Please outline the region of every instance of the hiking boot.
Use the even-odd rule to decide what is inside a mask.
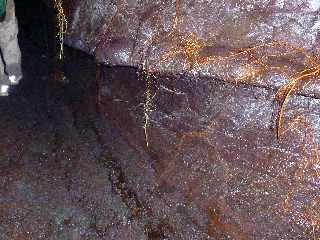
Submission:
[[[9,82],[10,82],[8,78],[8,76],[3,73],[0,73],[0,96],[8,96],[9,86]]]
[[[21,81],[22,75],[21,66],[18,64],[11,64],[6,67],[6,72],[8,76],[9,84],[11,85],[15,85],[19,84],[20,79]]]
[[[0,97],[3,96],[8,96],[9,94],[9,85],[0,85]]]

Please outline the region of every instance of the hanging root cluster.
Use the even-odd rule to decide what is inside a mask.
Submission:
[[[283,118],[284,113],[289,101],[289,97],[303,85],[305,86],[309,83],[311,82],[314,77],[320,77],[320,65],[316,65],[318,66],[308,68],[296,74],[296,76],[289,80],[289,82],[282,86],[278,91],[276,97],[278,101],[280,101],[281,105],[280,109],[278,113],[277,124],[277,135],[279,139],[281,135],[283,135],[284,131],[282,130],[283,120],[284,116]]]
[[[57,16],[58,30],[57,37],[59,40],[59,60],[61,60],[63,59],[64,51],[63,45],[64,41],[64,39],[67,29],[68,24],[66,16],[64,11],[63,4],[62,0],[53,0],[53,4],[54,8],[57,12]]]
[[[150,122],[150,116],[152,104],[152,86],[150,73],[146,63],[145,63],[143,67],[142,76],[144,79],[146,83],[145,98],[143,107],[144,113],[144,132],[145,136],[146,146],[149,147],[149,140],[148,129]]]

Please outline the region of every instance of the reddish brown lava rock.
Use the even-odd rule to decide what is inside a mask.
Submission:
[[[185,225],[195,228],[213,238],[226,239],[230,237],[234,239],[310,239],[317,231],[318,208],[317,197],[319,183],[317,150],[317,125],[319,100],[298,95],[291,98],[295,108],[287,111],[286,116],[289,122],[284,135],[278,140],[275,133],[275,117],[279,107],[274,101],[275,91],[247,85],[238,86],[215,79],[187,76],[156,76],[152,79],[154,96],[151,106],[149,125],[147,129],[148,135],[149,147],[146,147],[146,141],[143,129],[144,123],[143,99],[145,82],[135,74],[135,70],[117,69],[105,69],[106,77],[101,105],[107,119],[111,120],[128,144],[139,155],[138,159],[131,159],[130,164],[123,159],[123,164],[138,196],[151,207],[152,211],[164,211],[174,226],[175,232],[181,234],[187,239],[191,236],[195,239],[203,239],[197,235],[183,235]],[[159,193],[151,196],[141,189],[140,184],[147,185],[147,183],[138,183],[140,176],[148,176],[152,174],[155,187],[148,186]],[[181,239],[176,235],[172,235],[172,239]],[[152,168],[145,167],[146,163]],[[169,207],[164,208],[163,203]]]
[[[69,22],[66,43],[94,55],[97,61],[114,66],[130,66],[145,70],[125,68],[104,69],[100,106],[106,117],[117,128],[130,151],[126,154],[123,146],[118,146],[113,149],[129,185],[138,198],[151,209],[152,215],[166,220],[174,231],[167,233],[168,239],[312,239],[319,236],[319,159],[318,155],[319,127],[319,55],[319,3],[312,0],[290,1],[239,1],[235,0],[219,1],[193,1],[189,0],[144,2],[120,0],[115,2],[106,0],[93,2],[81,1],[67,6]],[[275,98],[283,105],[281,109]]]
[[[66,3],[69,22],[66,43],[96,56],[94,60],[118,67],[102,67],[99,81],[99,105],[104,122],[92,120],[92,88],[84,88],[87,96],[57,110],[54,119],[43,111],[37,116],[46,121],[34,119],[37,109],[21,108],[21,115],[4,111],[0,123],[5,132],[1,144],[10,150],[1,154],[0,211],[0,236],[4,239],[218,239],[314,239],[320,238],[319,221],[319,106],[318,91],[319,61],[318,51],[319,5],[313,0],[281,1],[193,1],[189,0],[169,1],[77,1]],[[66,75],[72,81],[85,85],[95,81],[95,62],[87,58],[81,58],[78,54],[67,58]],[[280,108],[276,98],[285,106],[277,133],[276,121]],[[8,119],[13,114],[25,116],[12,119],[18,123],[8,126]],[[20,156],[15,146],[22,146],[26,152]],[[36,128],[28,125],[38,121],[40,125]],[[15,140],[18,131],[21,137]]]

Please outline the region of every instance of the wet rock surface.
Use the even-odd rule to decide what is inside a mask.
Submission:
[[[80,52],[66,48],[63,82],[52,81],[50,59],[42,35],[38,32],[40,19],[32,13],[23,23],[20,39],[23,47],[24,79],[9,98],[0,99],[1,118],[0,163],[0,239],[133,239],[302,239],[317,239],[319,235],[319,163],[318,152],[319,130],[319,100],[307,91],[291,97],[285,109],[278,138],[276,132],[276,120],[280,105],[275,100],[276,92],[271,85],[261,85],[241,80],[237,85],[225,78],[206,76],[193,71],[173,71],[169,74],[146,71],[131,67],[107,67],[97,66],[96,59]],[[89,5],[95,11],[115,13],[114,3],[105,6],[114,11],[105,11],[94,4],[79,2],[81,9],[78,13],[85,25],[89,19],[82,10]],[[150,5],[151,12],[159,10],[175,13],[174,4],[153,1]],[[120,49],[126,44],[126,28],[123,32],[124,39],[113,42]],[[144,13],[146,20],[164,16]],[[116,48],[109,48],[112,56],[117,56]],[[195,5],[188,8],[192,10],[205,5]],[[126,8],[134,6],[124,1]],[[128,64],[115,59],[116,64]],[[81,29],[84,37],[87,30]],[[301,35],[301,41],[308,36]],[[316,50],[311,43],[310,50]],[[160,8],[153,7],[156,2]]]
[[[274,115],[278,106],[273,100],[275,92],[246,85],[235,86],[216,79],[195,78],[188,76],[160,76],[154,78],[152,108],[147,128],[149,147],[146,147],[144,112],[143,108],[145,85],[142,75],[133,68],[103,68],[100,109],[102,116],[97,115],[94,102],[96,64],[87,56],[77,52],[69,55],[65,71],[70,84],[63,87],[59,84],[51,86],[55,94],[50,96],[45,104],[39,104],[40,92],[25,96],[17,89],[16,96],[1,101],[1,109],[5,116],[1,118],[2,133],[1,176],[1,239],[311,239],[319,234],[317,226],[318,198],[318,164],[312,144],[312,131],[305,140],[297,131],[305,131],[305,127],[297,124],[288,131],[282,141],[277,141],[274,129]],[[305,121],[317,122],[318,100],[301,96],[294,99],[302,112],[305,108],[313,114],[303,114]]]
[[[190,73],[219,78],[225,81],[238,83],[242,82],[270,88],[277,88],[290,80],[305,74],[304,70],[308,70],[310,74],[302,78],[308,82],[307,86],[299,86],[299,90],[309,95],[319,95],[319,86],[313,82],[318,77],[319,61],[319,2],[312,0],[286,1],[278,0],[274,1],[266,0],[244,1],[233,0],[221,1],[197,1],[189,0],[167,1],[129,1],[125,0],[109,1],[82,1],[78,0],[66,3],[66,11],[69,21],[69,26],[66,38],[66,44],[95,55],[97,61],[112,65],[125,65],[148,69],[148,71],[173,74],[180,73]]]
[[[184,76],[158,76],[152,79],[153,87],[150,108],[147,112],[149,124],[145,125],[143,102],[145,94],[144,81],[135,69],[117,68],[104,70],[106,78],[102,100],[102,108],[106,115],[120,131],[126,142],[141,157],[122,163],[129,173],[128,177],[135,190],[144,202],[148,202],[152,209],[161,209],[161,215],[167,216],[176,233],[168,238],[170,239],[311,239],[319,234],[317,229],[319,176],[318,171],[318,117],[319,100],[307,97],[294,97],[292,101],[294,106],[287,113],[286,127],[281,138],[277,139],[275,131],[275,118],[279,106],[274,100],[275,91],[244,85],[236,86],[217,79]],[[146,180],[141,183],[139,178],[142,174]],[[149,197],[150,188],[156,191]],[[147,190],[140,186],[147,185]]]

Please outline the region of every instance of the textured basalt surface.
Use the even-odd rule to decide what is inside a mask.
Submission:
[[[94,59],[83,53],[66,49],[63,83],[52,82],[50,74],[50,57],[46,50],[45,37],[39,34],[41,18],[31,10],[31,4],[21,1],[17,8],[30,17],[21,22],[20,34],[25,78],[11,96],[0,101],[1,118],[0,159],[0,239],[64,239],[68,240],[109,239],[120,240],[196,239],[316,239],[320,237],[319,202],[319,100],[317,96],[318,59],[317,55],[318,11],[315,1],[246,1],[211,1],[75,1],[65,1],[69,24],[66,41],[70,45],[95,55]],[[276,99],[277,87],[298,78],[284,112],[277,138],[276,120],[281,107]],[[96,66],[97,61],[113,65],[128,65],[114,67]],[[34,11],[43,12],[43,8],[34,2]]]
[[[313,141],[313,129],[307,126],[316,126],[319,118],[319,101],[308,97],[299,96],[292,98],[303,114],[281,140],[277,141],[274,129],[274,118],[278,105],[273,100],[275,92],[247,85],[238,86],[215,79],[184,76],[158,76],[154,78],[152,92],[156,94],[152,101],[147,130],[149,143],[147,148],[144,129],[144,102],[145,82],[135,68],[100,68],[102,80],[100,109],[103,119],[95,113],[95,62],[86,55],[76,52],[66,58],[65,74],[70,83],[64,88],[52,85],[48,88],[49,96],[39,87],[25,96],[18,92],[16,96],[0,102],[0,106],[3,116],[0,120],[1,131],[0,184],[0,239],[9,239],[116,239],[142,240],[169,239],[311,239],[319,236],[318,223],[318,191],[319,187],[318,162]],[[39,68],[46,70],[43,59],[39,58],[42,65],[30,64],[25,76],[30,82],[22,82],[21,89],[26,84],[31,84]],[[37,77],[44,80],[45,71]]]
[[[279,140],[275,137],[274,120],[279,107],[274,101],[275,92],[248,85],[237,86],[215,79],[185,76],[154,77],[154,95],[147,131],[149,146],[147,148],[144,132],[144,112],[143,108],[144,84],[135,73],[136,69],[119,68],[106,70],[106,81],[103,89],[102,108],[106,115],[120,131],[127,144],[139,157],[128,160],[124,156],[119,159],[130,184],[143,203],[147,202],[151,209],[159,213],[161,217],[166,216],[175,233],[167,239],[309,239],[320,234],[317,230],[319,215],[318,199],[319,179],[318,171],[319,166],[317,140],[318,134],[319,100],[301,96],[294,97],[294,111],[290,112],[290,122],[284,137]],[[122,147],[115,147],[121,156]]]
[[[318,155],[319,127],[319,89],[318,85],[319,67],[318,53],[319,41],[319,6],[316,1],[220,1],[185,1],[92,1],[75,1],[67,5],[66,12],[69,19],[69,28],[65,43],[94,55],[97,62],[115,66],[128,66],[137,68],[104,68],[101,75],[100,108],[106,119],[119,130],[125,142],[114,146],[109,153],[116,158],[130,189],[144,205],[142,214],[154,219],[165,219],[166,230],[161,239],[311,239],[319,236],[319,159]],[[276,119],[281,112],[277,98],[281,103],[287,93],[291,93],[285,104],[277,139]]]
[[[149,68],[150,71],[176,73],[189,72],[219,78],[226,81],[237,82],[249,82],[257,86],[277,87],[281,86],[293,76],[301,74],[303,70],[318,66],[319,34],[319,10],[320,4],[314,0],[285,1],[279,0],[270,0],[240,1],[236,0],[218,1],[197,1],[189,0],[167,1],[130,1],[126,0],[80,1],[69,1],[66,5],[66,11],[69,21],[69,27],[66,38],[66,43],[94,55],[97,61],[113,65],[123,65]],[[309,94],[318,94],[319,90],[317,84],[309,84],[303,91]]]

